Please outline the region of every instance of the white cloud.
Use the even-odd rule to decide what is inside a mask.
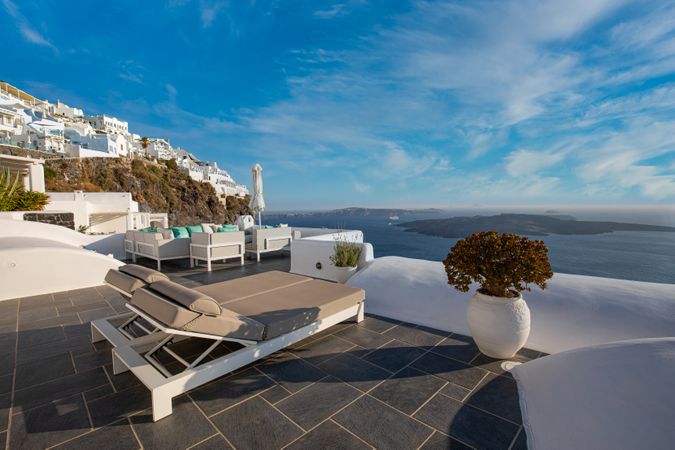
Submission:
[[[354,181],[353,180],[352,185],[355,191],[361,193],[366,193],[371,191],[371,186],[362,182]]]
[[[565,154],[561,151],[545,152],[547,151],[532,151],[524,149],[520,149],[511,153],[505,158],[506,162],[506,169],[509,174],[513,176],[519,176],[531,174],[536,174],[543,170],[558,164],[565,159]]]
[[[199,5],[200,18],[202,23],[203,28],[209,28],[213,23],[220,12],[225,8],[226,4],[224,1],[210,0],[200,0]]]
[[[15,24],[23,38],[27,41],[34,44],[50,48],[55,53],[59,53],[58,49],[42,35],[42,34],[32,27],[30,21],[22,14],[17,5],[10,0],[1,0],[8,14],[14,19]]]

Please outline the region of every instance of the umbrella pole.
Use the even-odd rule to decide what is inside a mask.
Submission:
[[[258,221],[259,227],[260,229],[262,225],[261,224],[261,213],[262,212],[258,211]]]

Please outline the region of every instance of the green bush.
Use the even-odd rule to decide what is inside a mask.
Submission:
[[[330,257],[330,261],[337,267],[352,267],[356,266],[362,251],[361,247],[357,243],[349,242],[343,239],[337,239],[334,248],[334,254]]]
[[[4,169],[0,176],[0,211],[34,211],[43,210],[49,200],[46,194],[33,191],[26,191],[19,183],[19,174],[17,174],[13,181],[8,169]]]
[[[527,284],[535,284],[544,290],[547,286],[545,282],[553,276],[547,254],[548,250],[543,241],[535,241],[515,234],[491,232],[476,233],[456,243],[443,262],[447,273],[448,283],[463,292],[467,292],[473,282],[480,284],[479,293],[497,297],[517,297],[519,292],[531,290]]]

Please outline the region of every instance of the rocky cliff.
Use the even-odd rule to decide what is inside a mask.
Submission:
[[[45,178],[48,191],[68,191],[81,190],[87,192],[131,192],[134,200],[138,201],[140,212],[168,212],[170,225],[183,225],[204,222],[233,223],[238,214],[250,214],[247,198],[227,197],[227,208],[221,203],[211,184],[194,181],[177,167],[175,161],[156,162],[137,159],[115,158],[91,158],[81,159],[49,158],[49,155],[10,147],[0,147],[0,153],[46,158],[45,165]]]

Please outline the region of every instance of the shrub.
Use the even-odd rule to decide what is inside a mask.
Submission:
[[[14,211],[42,211],[49,201],[49,197],[44,193],[33,191],[25,191],[22,187],[15,196],[14,201]]]
[[[531,290],[527,284],[535,284],[544,290],[547,286],[545,282],[553,276],[548,257],[548,249],[542,241],[533,240],[514,234],[505,233],[501,234],[491,231],[476,233],[456,243],[443,262],[448,276],[448,283],[463,292],[467,292],[472,282],[480,284],[479,293],[497,297],[517,297],[519,292]]]
[[[27,191],[19,183],[19,174],[12,181],[12,178],[7,168],[0,175],[0,211],[26,211],[30,210],[35,211],[44,209],[44,206],[48,203],[49,199],[46,194],[32,191]]]
[[[337,239],[334,248],[334,254],[330,257],[330,261],[337,267],[352,267],[356,266],[362,250],[360,246],[353,242],[349,242],[343,239]]]

